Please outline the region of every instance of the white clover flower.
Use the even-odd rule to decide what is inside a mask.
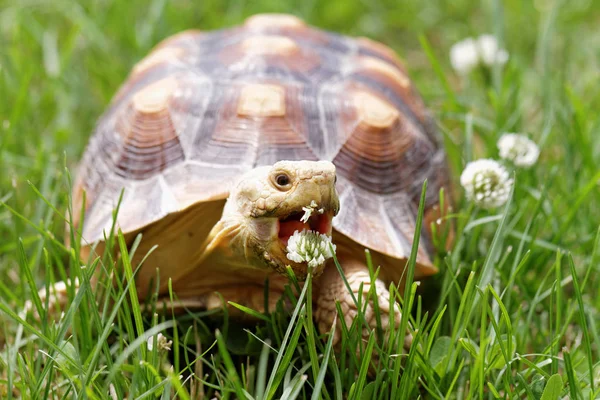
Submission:
[[[510,178],[508,172],[499,162],[489,159],[481,159],[468,163],[460,177],[461,184],[464,188],[468,199],[473,201],[480,207],[487,209],[498,207],[506,203],[510,194],[513,182]]]
[[[172,340],[167,340],[167,339],[162,333],[158,333],[156,337],[156,342],[158,351],[169,351],[171,350]],[[153,349],[154,341],[154,336],[151,337],[147,339],[147,349],[150,351],[154,350]]]
[[[309,267],[315,268],[324,264],[327,259],[333,257],[333,253],[331,252],[330,245],[332,246],[335,253],[335,245],[331,243],[331,238],[326,235],[310,230],[295,231],[293,235],[289,238],[287,246],[287,258],[297,263],[307,262]]]
[[[504,133],[497,142],[497,145],[501,158],[511,161],[515,166],[522,167],[529,167],[536,163],[540,153],[540,151],[536,143],[528,138],[524,135],[515,133]]]
[[[506,63],[509,57],[508,52],[504,49],[500,48],[495,36],[489,34],[485,34],[478,37],[477,44],[479,52],[479,56],[482,63],[487,66],[493,66],[494,64],[498,64],[502,65]]]
[[[496,39],[493,35],[485,34],[480,36],[476,39],[472,38],[468,38],[454,44],[450,50],[450,60],[453,67],[459,74],[467,74],[481,64],[490,67],[496,64],[504,65],[507,61],[509,57],[507,50],[500,48]]]
[[[478,55],[476,41],[470,37],[453,45],[450,50],[450,59],[452,66],[458,73],[467,74],[475,68],[479,63],[479,57]]]

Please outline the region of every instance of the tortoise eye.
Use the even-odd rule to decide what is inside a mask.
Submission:
[[[280,186],[287,186],[290,182],[290,181],[289,177],[285,174],[279,174],[276,178],[276,183]]]
[[[274,181],[278,189],[282,189],[286,190],[289,189],[290,182],[290,178],[287,174],[283,173],[280,173],[275,176]]]

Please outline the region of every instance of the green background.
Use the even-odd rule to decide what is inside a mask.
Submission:
[[[128,0],[50,1],[0,1],[0,201],[0,318],[5,322],[0,329],[0,395],[6,396],[4,388],[16,384],[24,394],[41,393],[48,363],[41,362],[39,350],[53,351],[50,343],[62,343],[49,326],[30,321],[29,329],[8,312],[20,309],[37,289],[59,277],[49,277],[46,269],[78,264],[62,246],[69,189],[66,167],[73,172],[94,125],[133,66],[159,41],[186,28],[209,30],[236,25],[256,12],[290,12],[321,28],[355,36],[367,36],[390,45],[404,60],[412,78],[437,120],[446,145],[450,167],[456,177],[470,159],[498,156],[496,141],[504,131],[525,132],[539,144],[542,153],[538,164],[529,170],[517,170],[514,198],[501,225],[503,210],[481,211],[462,200],[462,189],[456,184],[454,215],[456,242],[450,254],[438,246],[437,262],[441,272],[424,287],[421,309],[415,311],[417,324],[428,310],[429,320],[440,318],[437,332],[427,323],[420,351],[415,349],[402,386],[413,397],[440,398],[448,392],[459,398],[540,397],[551,375],[558,373],[551,386],[564,396],[591,395],[598,395],[598,355],[600,308],[597,233],[600,220],[600,94],[600,2],[594,0],[476,1],[407,0],[247,1]],[[450,46],[459,40],[484,33],[495,34],[511,56],[507,66],[490,71],[481,69],[461,78],[451,68],[448,57]],[[84,322],[73,316],[73,350],[89,374],[106,370],[107,351],[93,364],[97,336],[104,324],[88,330]],[[78,375],[59,367],[55,381],[88,379],[91,398],[106,396],[109,382],[105,375]],[[349,392],[358,399],[365,384],[357,390],[356,370],[342,371],[339,384],[329,372],[326,387],[332,393]],[[388,398],[391,382],[389,373],[380,369],[381,380],[361,395],[368,399],[375,391]],[[152,385],[146,381],[115,381],[120,392],[144,393]],[[298,366],[309,359],[310,334],[302,335],[294,350]],[[235,390],[234,378],[224,373],[219,391]],[[278,338],[286,324],[260,331],[263,337]],[[140,368],[135,354],[122,365],[127,374]],[[125,350],[132,339],[125,329],[116,335]],[[479,288],[488,302],[473,301]],[[467,278],[472,270],[474,285],[469,293]],[[514,339],[514,348],[505,348],[507,335]],[[494,302],[490,282],[503,303]],[[511,363],[498,362],[500,353],[510,357]],[[214,368],[224,370],[223,360],[217,357]],[[304,388],[300,396],[310,397],[311,390]],[[307,371],[311,385],[318,379]]]

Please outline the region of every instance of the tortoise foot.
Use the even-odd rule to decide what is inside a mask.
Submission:
[[[320,287],[319,296],[316,302],[316,308],[315,315],[320,333],[329,332],[335,320],[338,320],[334,335],[334,345],[338,345],[341,339],[342,325],[342,319],[349,330],[353,324],[359,323],[362,325],[362,339],[367,339],[373,330],[377,332],[378,325],[376,308],[378,308],[384,339],[387,343],[392,323],[395,329],[399,329],[401,318],[401,314],[398,303],[390,309],[390,294],[382,280],[378,279],[372,282],[367,267],[362,265],[344,267],[344,273],[350,287],[351,293],[335,267],[327,270],[319,283]],[[404,341],[404,346],[407,350],[412,342],[412,336],[407,332]],[[375,305],[374,297],[368,294],[374,284],[375,288],[375,295],[377,299],[377,305]],[[339,301],[343,315],[339,317],[335,305]],[[357,303],[360,303],[364,320],[356,320],[360,317]]]

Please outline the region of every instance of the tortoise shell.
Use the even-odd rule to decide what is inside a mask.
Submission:
[[[295,16],[269,14],[250,17],[242,26],[211,32],[187,31],[166,39],[135,67],[99,122],[83,158],[74,189],[74,210],[85,208],[85,223],[81,231],[85,243],[100,242],[113,223],[113,213],[123,189],[124,193],[119,210],[118,224],[124,232],[138,231],[172,214],[203,202],[227,197],[229,187],[243,172],[256,166],[272,164],[280,160],[329,160],[336,165],[341,209],[333,224],[334,229],[360,245],[398,259],[406,259],[410,253],[418,204],[423,181],[428,178],[427,211],[431,212],[437,205],[439,188],[446,184],[445,157],[437,141],[434,125],[404,66],[390,48],[366,38],[352,38],[312,28]],[[422,238],[417,260],[421,266],[432,266],[428,253],[430,239],[427,231]],[[74,224],[80,224],[75,211]]]

